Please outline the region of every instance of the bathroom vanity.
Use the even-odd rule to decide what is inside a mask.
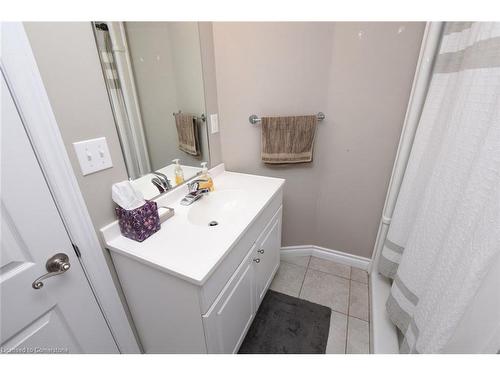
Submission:
[[[142,344],[146,353],[232,353],[237,352],[255,316],[257,310],[278,268],[281,242],[283,179],[242,174],[225,171],[222,164],[211,170],[216,190],[189,206],[183,206],[178,203],[187,192],[187,187],[183,186],[156,199],[158,206],[166,206],[175,208],[175,216],[163,223],[159,231],[141,243],[121,236],[117,221],[101,229],[107,247],[111,252],[114,264]]]

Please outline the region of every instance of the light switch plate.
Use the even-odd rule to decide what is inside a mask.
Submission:
[[[211,130],[211,134],[214,134],[219,132],[218,115],[219,114],[211,114],[210,117]]]
[[[112,162],[105,136],[100,138],[92,139],[73,143],[73,144],[81,169],[83,176],[102,170],[107,169],[112,167]]]

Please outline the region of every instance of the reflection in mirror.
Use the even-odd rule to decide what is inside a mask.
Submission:
[[[209,161],[208,139],[198,24],[194,22],[93,22],[94,30],[102,68],[129,176],[135,188],[141,191],[146,199],[150,199],[188,180],[201,171],[200,162]]]

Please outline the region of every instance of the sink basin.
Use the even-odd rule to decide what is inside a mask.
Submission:
[[[224,190],[217,190],[208,194],[192,204],[188,212],[187,218],[190,223],[195,225],[208,226],[212,222],[211,226],[221,225],[236,220],[238,217],[240,212],[245,209],[247,202],[247,198],[246,194],[243,190],[233,189],[226,189]]]

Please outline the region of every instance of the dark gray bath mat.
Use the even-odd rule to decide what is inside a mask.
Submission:
[[[278,353],[301,354],[321,354],[325,353],[329,330],[331,310],[327,307],[269,290],[263,300],[255,318],[239,350],[239,354],[273,354]]]

